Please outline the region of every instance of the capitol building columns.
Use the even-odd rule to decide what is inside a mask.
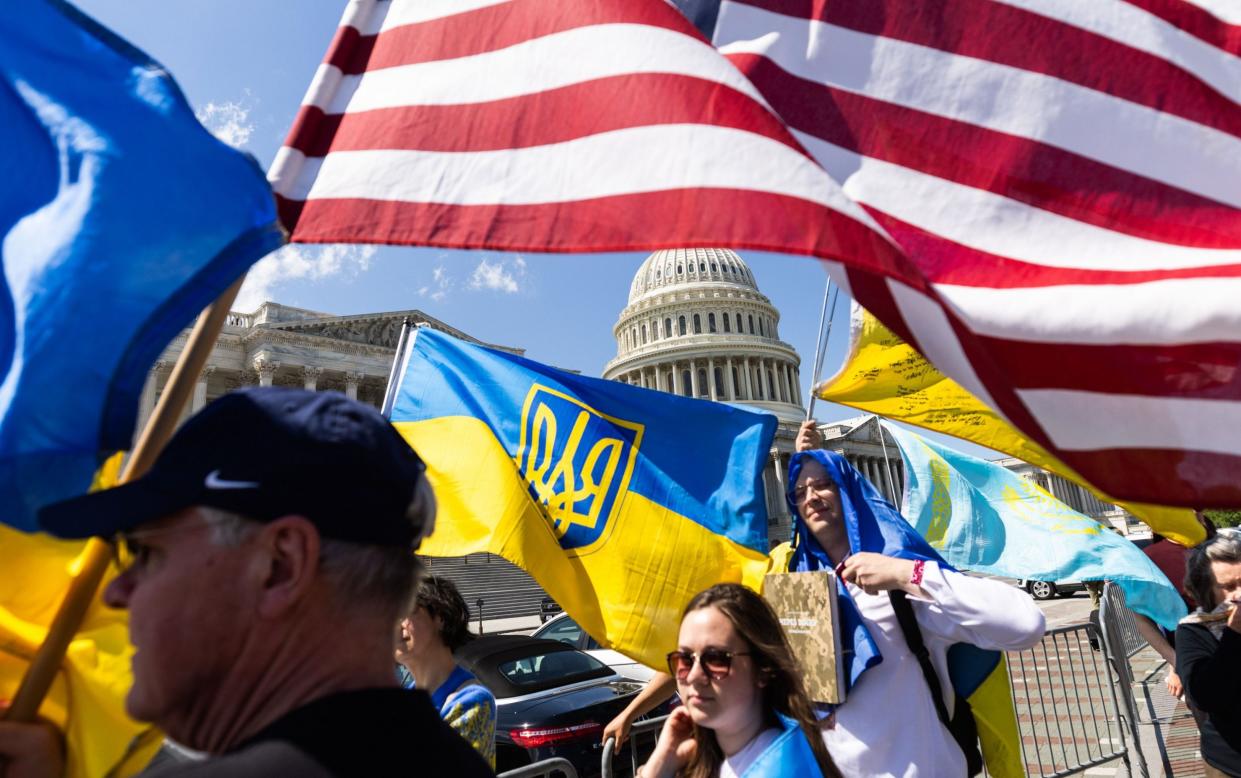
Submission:
[[[779,422],[769,462],[763,475],[772,542],[787,541],[791,520],[784,496],[785,473],[798,427],[805,414],[796,384],[800,359],[793,347],[778,339],[779,312],[759,289],[749,268],[736,252],[714,249],[662,250],[649,256],[635,274],[626,306],[612,329],[617,343],[617,355],[605,366],[602,377],[688,397],[748,405],[775,414]]]

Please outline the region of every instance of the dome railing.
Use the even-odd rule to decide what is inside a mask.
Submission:
[[[754,355],[734,351],[739,347],[748,347],[759,346],[783,352],[799,361],[797,353],[791,345],[783,341],[764,336],[744,334],[716,332],[672,337],[653,341],[617,355],[604,366],[604,375],[614,366],[640,357],[698,346],[709,346],[715,348],[733,350],[722,357]],[[707,358],[708,354],[704,353],[701,358]]]

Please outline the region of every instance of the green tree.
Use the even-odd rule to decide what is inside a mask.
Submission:
[[[1232,527],[1236,527],[1241,526],[1241,510],[1221,510],[1209,509],[1205,511],[1206,516],[1214,523],[1217,528]]]

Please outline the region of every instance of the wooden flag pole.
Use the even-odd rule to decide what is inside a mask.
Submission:
[[[111,559],[111,541],[93,537],[88,542],[80,560],[79,570],[71,581],[43,642],[38,649],[4,717],[12,721],[33,721],[62,664],[67,648],[79,629],[90,606],[94,601]],[[133,450],[119,479],[119,483],[126,483],[146,473],[172,434],[197,380],[214,346],[244,280],[244,274],[199,316],[189,336],[185,347],[173,368],[161,397]]]

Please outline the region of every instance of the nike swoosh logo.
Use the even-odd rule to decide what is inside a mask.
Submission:
[[[226,480],[221,478],[219,469],[208,474],[205,479],[205,484],[206,488],[216,490],[243,489],[257,488],[262,485],[258,482]]]

